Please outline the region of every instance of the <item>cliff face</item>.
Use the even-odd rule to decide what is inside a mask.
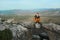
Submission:
[[[44,28],[45,27],[49,29],[47,30],[50,40],[60,40],[60,25],[59,25],[52,23],[47,23],[49,24],[44,24]]]
[[[6,29],[10,29],[12,32],[13,36],[13,40],[28,40],[27,37],[28,39],[27,34],[27,30],[28,32],[27,28],[24,27],[20,25],[16,25],[15,24],[13,25],[12,25],[8,24],[10,25],[4,24],[6,25],[2,24],[0,26],[0,30],[2,31]]]
[[[31,30],[32,27],[33,29],[33,25],[31,24],[27,24],[28,22],[27,23],[15,24],[11,24],[13,25],[9,24],[8,25],[6,24],[0,24],[0,30],[8,29],[8,28],[12,31],[13,35],[13,40],[31,40],[32,35]],[[43,27],[47,28],[49,30],[46,30],[49,35],[50,40],[60,40],[60,25],[54,24],[55,23],[51,23],[47,24],[43,24]]]

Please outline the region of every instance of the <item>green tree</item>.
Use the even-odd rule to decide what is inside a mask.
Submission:
[[[2,31],[0,31],[0,40],[12,40],[13,36],[11,30],[10,29],[6,29]]]

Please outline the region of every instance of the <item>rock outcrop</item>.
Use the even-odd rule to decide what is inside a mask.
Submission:
[[[33,28],[33,25],[32,24],[28,24],[28,26],[26,23],[16,24],[8,24],[2,23],[4,24],[0,24],[0,30],[9,29],[12,31],[13,35],[13,39],[12,40],[31,40],[31,33],[30,34],[31,30],[30,28]],[[54,24],[55,23],[51,23],[47,24],[43,24],[43,27],[48,28],[46,29],[50,29],[48,30],[47,31],[49,35],[51,40],[60,40],[60,35],[57,33],[60,33],[60,25]],[[51,36],[52,34],[52,38]],[[52,31],[49,31],[50,30]],[[30,38],[30,39],[29,39],[29,38]]]

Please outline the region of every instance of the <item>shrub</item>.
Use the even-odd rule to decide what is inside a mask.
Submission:
[[[12,36],[13,38],[12,33],[10,29],[6,29],[2,31],[0,31],[0,40],[12,40]]]

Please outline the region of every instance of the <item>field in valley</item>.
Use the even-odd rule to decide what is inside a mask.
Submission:
[[[8,19],[14,19],[14,22],[33,22],[34,15],[10,15],[8,16],[0,16],[0,18],[7,20]],[[41,22],[44,23],[48,23],[49,21],[50,19],[51,21],[52,22],[58,24],[60,24],[60,16],[41,16]]]

